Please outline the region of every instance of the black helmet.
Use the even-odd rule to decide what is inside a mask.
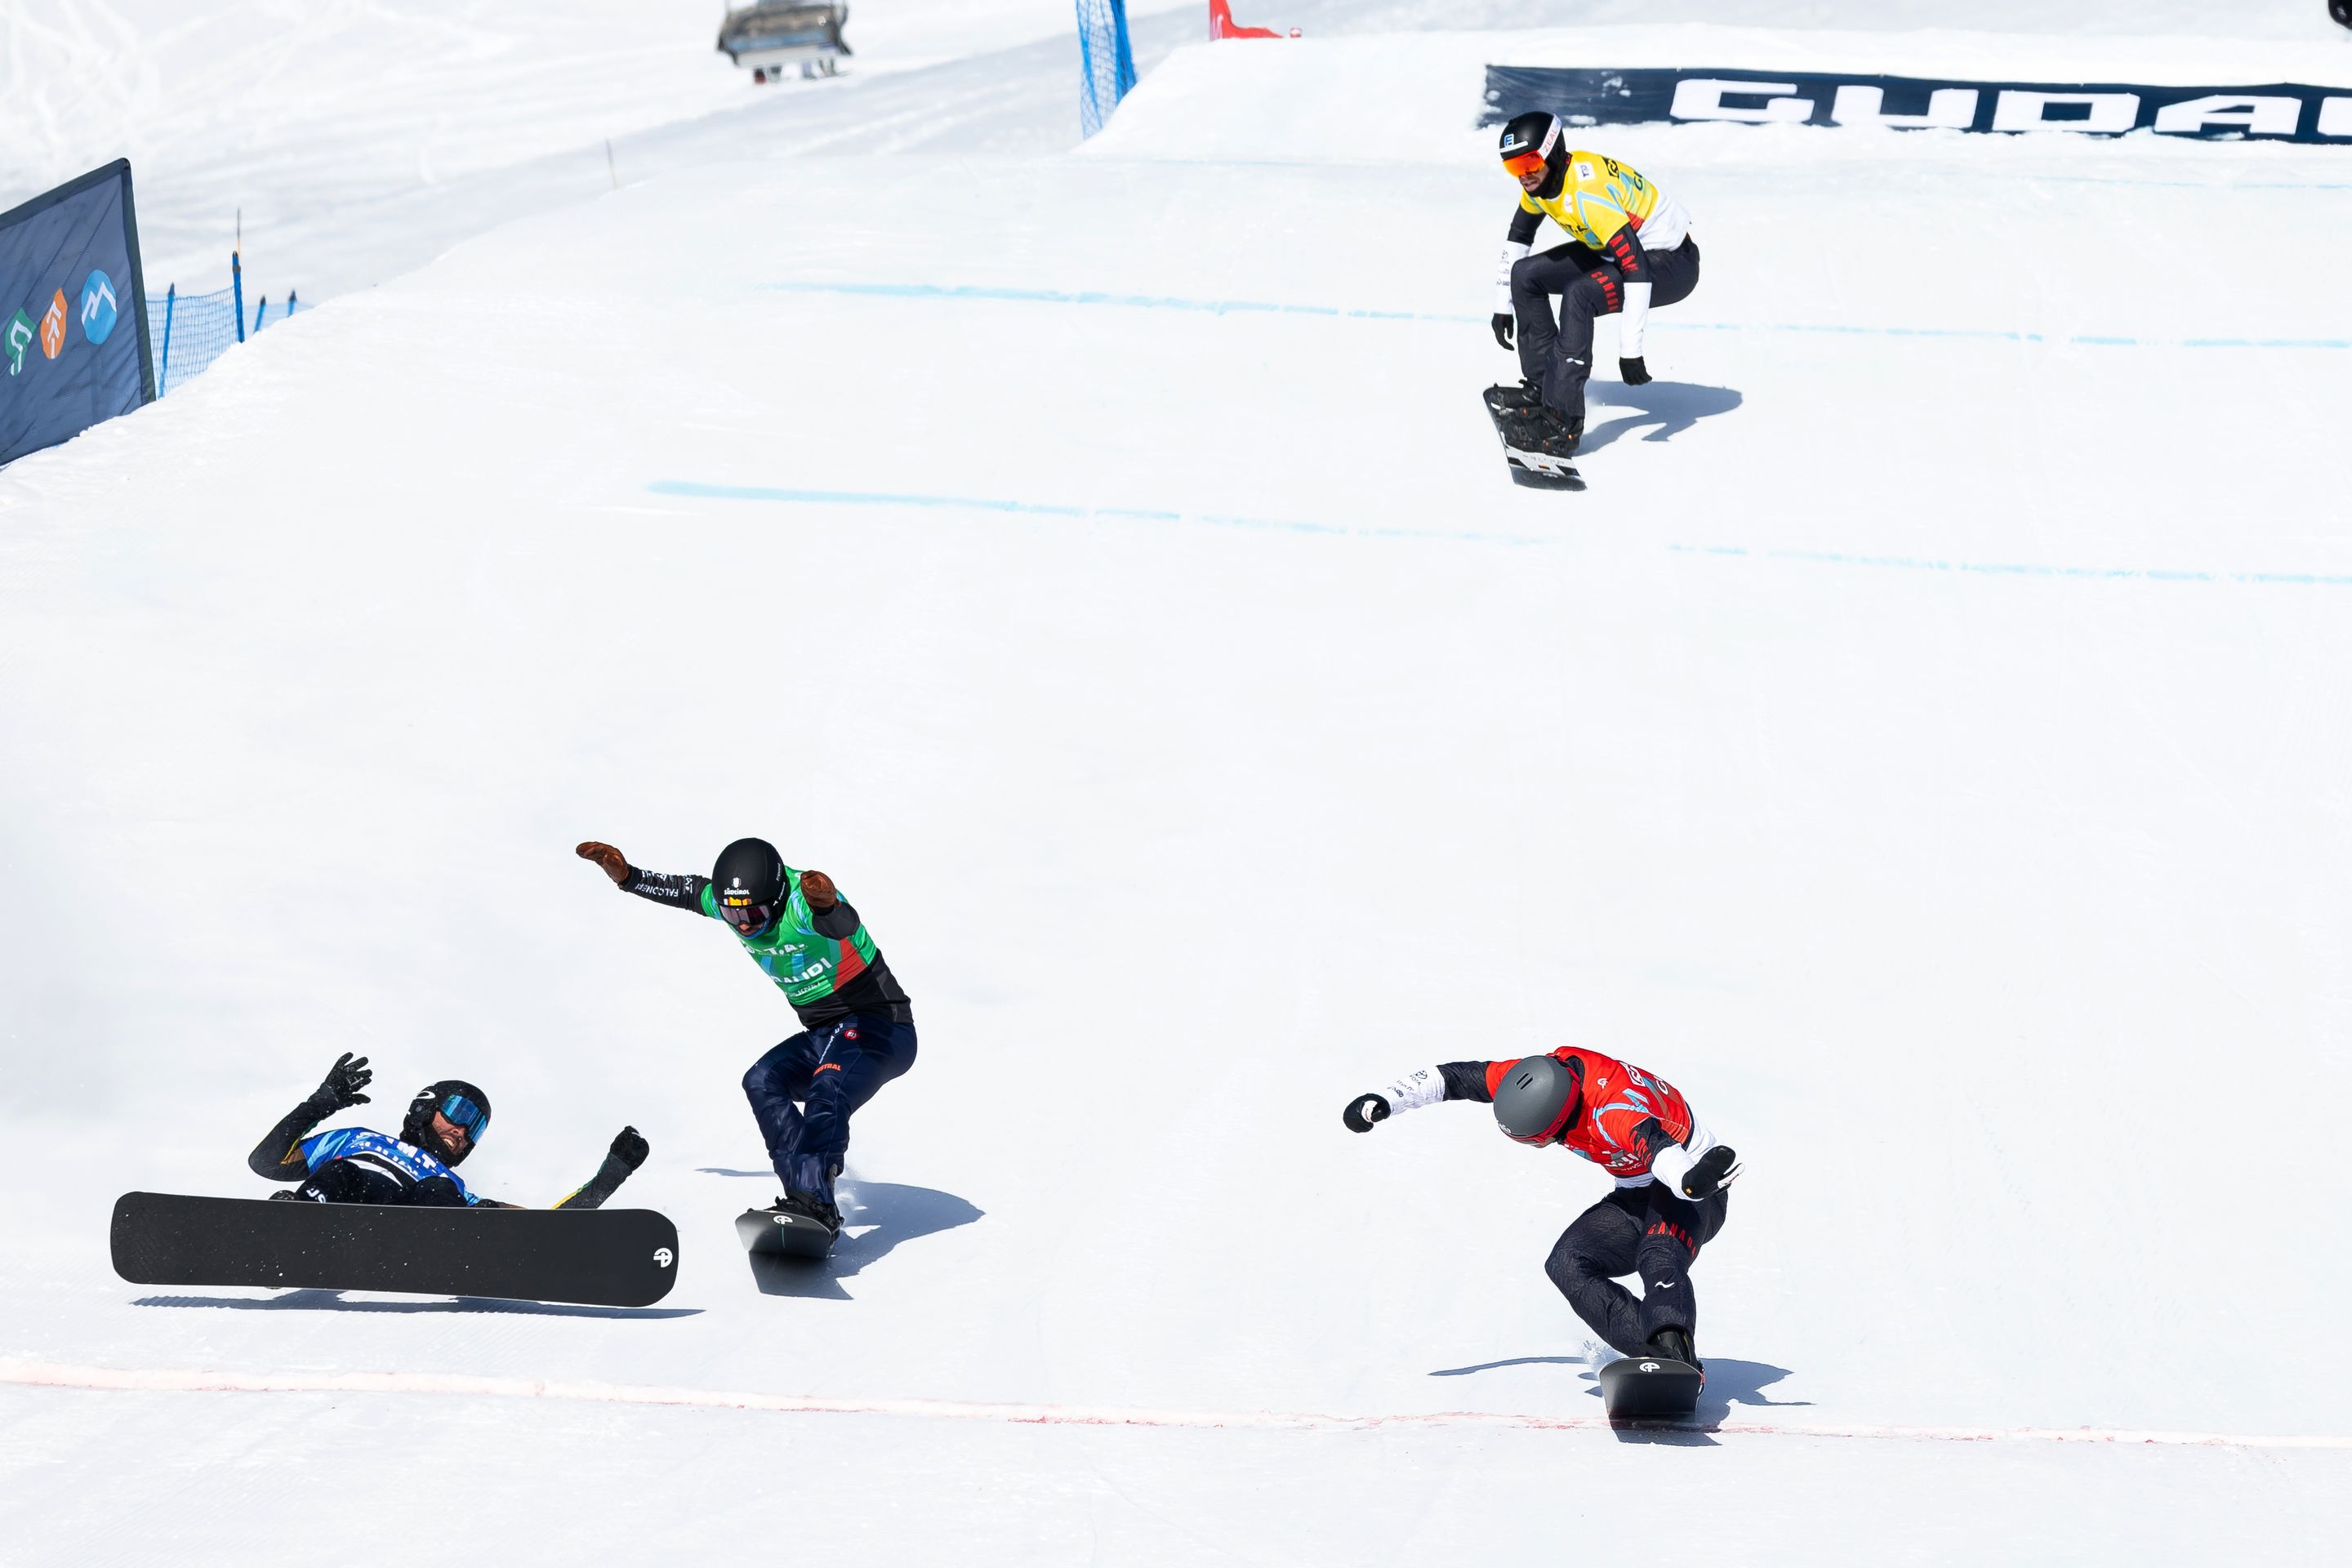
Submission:
[[[1536,110],[1512,117],[1504,126],[1498,151],[1507,169],[1517,177],[1534,169],[1533,160],[1540,157],[1546,175],[1538,190],[1556,190],[1570,153],[1563,129],[1556,115]]]
[[[719,854],[710,878],[721,916],[744,934],[757,932],[772,922],[789,894],[784,865],[773,846],[760,838],[742,838],[730,844]]]
[[[1580,1071],[1570,1062],[1549,1054],[1525,1058],[1512,1065],[1504,1074],[1492,1100],[1498,1127],[1514,1140],[1537,1146],[1557,1141],[1572,1121],[1580,1098]]]
[[[467,1133],[467,1146],[453,1157],[441,1155],[444,1163],[452,1166],[461,1163],[479,1143],[490,1121],[490,1103],[486,1094],[468,1081],[439,1080],[420,1090],[411,1101],[402,1125],[402,1141],[438,1155],[442,1146],[437,1141],[428,1142],[431,1121],[436,1112]]]

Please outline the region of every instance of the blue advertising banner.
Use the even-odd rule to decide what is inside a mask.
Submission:
[[[2254,87],[2176,87],[1980,82],[1902,77],[1717,69],[1577,69],[1488,66],[1482,125],[1497,125],[1520,111],[1548,110],[1570,126],[1701,121],[1731,121],[1878,126],[1989,132],[2053,131],[2114,135],[2144,129],[2158,134],[2210,139],[2241,137],[2352,145],[2352,89],[2284,84]]]
[[[154,396],[146,311],[128,160],[118,160],[0,215],[0,464],[68,439],[94,424],[138,407]]]

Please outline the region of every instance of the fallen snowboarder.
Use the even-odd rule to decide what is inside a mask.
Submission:
[[[342,1054],[318,1089],[281,1120],[248,1155],[248,1167],[267,1180],[301,1183],[294,1192],[275,1196],[322,1202],[436,1206],[520,1207],[475,1194],[454,1171],[477,1146],[490,1122],[489,1097],[464,1080],[440,1080],[419,1091],[408,1107],[398,1139],[363,1128],[341,1128],[312,1136],[310,1129],[337,1112],[372,1100],[363,1091],[373,1077],[366,1058]],[[551,1207],[590,1211],[601,1206],[647,1156],[649,1145],[634,1127],[625,1127],[614,1138],[597,1173]]]
[[[669,1219],[647,1209],[597,1210],[646,1157],[647,1142],[632,1127],[617,1135],[594,1177],[547,1210],[500,1203],[474,1194],[452,1169],[475,1149],[491,1121],[488,1097],[472,1085],[450,1079],[430,1085],[411,1101],[397,1139],[360,1126],[310,1132],[325,1118],[367,1101],[368,1063],[345,1052],[316,1091],[278,1122],[248,1157],[251,1169],[267,1179],[299,1184],[268,1201],[135,1192],[118,1199],[110,1226],[110,1250],[117,1273],[145,1284],[356,1289],[643,1308],[663,1298],[676,1279],[679,1239]]]

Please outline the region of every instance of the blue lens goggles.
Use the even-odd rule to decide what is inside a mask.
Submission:
[[[466,1131],[470,1142],[478,1142],[486,1131],[490,1120],[489,1113],[463,1094],[451,1094],[444,1100],[438,1109],[441,1115],[453,1125]]]

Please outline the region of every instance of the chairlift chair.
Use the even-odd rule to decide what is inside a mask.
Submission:
[[[842,35],[849,12],[846,4],[813,3],[809,0],[757,0],[749,5],[730,6],[724,15],[716,47],[736,65],[752,69],[756,83],[782,79],[786,65],[796,65],[803,79],[837,75],[839,59],[853,53]]]

